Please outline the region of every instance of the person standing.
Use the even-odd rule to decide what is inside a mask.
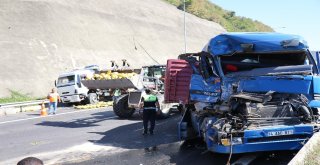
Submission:
[[[126,59],[122,59],[122,68],[120,69],[125,70],[130,68],[130,64],[128,63]]]
[[[118,88],[114,90],[113,95],[113,101],[117,101],[115,100],[121,96],[121,90]]]
[[[16,164],[18,165],[44,165],[43,161],[35,157],[29,157],[25,158],[21,160]]]
[[[145,92],[146,93],[141,99],[140,105],[140,109],[144,108],[143,109],[143,126],[144,128],[143,135],[146,135],[148,132],[148,124],[150,120],[150,126],[149,131],[150,135],[153,135],[155,125],[155,121],[157,113],[158,112],[159,114],[159,107],[160,107],[157,96],[156,96],[152,94],[150,89],[146,89]]]
[[[118,69],[118,65],[116,64],[114,60],[109,61],[111,62],[111,70],[114,71]]]
[[[49,115],[54,114],[56,114],[58,101],[61,102],[59,94],[57,92],[56,88],[52,88],[52,91],[48,94],[47,98],[49,99]]]

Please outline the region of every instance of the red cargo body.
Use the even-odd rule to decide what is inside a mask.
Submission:
[[[189,99],[189,88],[190,84],[191,76],[193,72],[192,69],[187,61],[183,60],[173,59],[167,60],[167,64],[165,78],[165,102],[168,103],[181,103],[181,102],[185,104],[188,103]]]

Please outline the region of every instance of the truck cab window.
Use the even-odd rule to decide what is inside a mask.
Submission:
[[[256,53],[237,53],[231,56],[222,56],[220,57],[221,61],[221,65],[224,73],[226,74],[234,72],[245,71],[249,71],[258,68],[265,68],[276,67],[285,66],[306,65],[310,65],[310,60],[307,58],[306,53],[301,51],[302,52],[284,52]]]
[[[217,74],[216,74],[213,60],[210,54],[204,53],[206,54],[201,55],[200,60],[200,71],[202,75],[205,79],[207,79],[211,77],[217,77]]]
[[[58,79],[57,86],[69,85],[73,85],[75,82],[75,75],[69,75],[71,76],[59,77]]]

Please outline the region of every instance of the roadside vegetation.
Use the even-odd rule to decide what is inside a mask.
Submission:
[[[249,18],[238,16],[235,15],[237,14],[233,11],[229,11],[225,10],[209,1],[210,0],[186,0],[186,11],[201,18],[218,23],[222,26],[229,32],[270,32],[274,31],[272,28],[256,20],[253,20]],[[183,10],[183,0],[164,0],[171,4],[176,5],[178,9]]]
[[[309,151],[309,152],[304,160],[303,164],[306,165],[313,165],[320,164],[320,142],[317,142],[315,146],[313,147],[311,151]]]
[[[23,94],[17,91],[11,90],[10,89],[11,95],[8,97],[6,97],[0,98],[0,104],[7,103],[17,102],[28,101],[35,100],[38,98],[35,98],[31,96],[30,96],[27,94]]]

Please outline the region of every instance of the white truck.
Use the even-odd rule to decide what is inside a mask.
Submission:
[[[85,86],[82,84],[81,80],[83,80],[88,75],[92,76],[99,71],[98,67],[96,66],[88,66],[82,69],[78,69],[60,74],[58,78],[55,82],[57,89],[63,103],[77,104],[81,102],[92,103],[97,101],[97,96],[98,95],[89,93],[89,89]]]
[[[127,69],[115,70],[111,72],[126,73],[136,73],[134,77],[129,78],[111,79],[101,79],[89,80],[84,77],[88,76],[90,77],[97,73],[109,73],[110,71],[101,71],[98,69],[92,69],[92,67],[88,67],[84,69],[76,70],[66,73],[61,74],[58,79],[56,86],[61,97],[62,103],[96,103],[103,97],[112,95],[114,89],[121,89],[122,91],[121,96],[114,100],[113,109],[116,115],[122,118],[130,118],[135,111],[137,109],[145,88],[153,89],[154,94],[158,96],[160,104],[160,111],[161,109],[160,117],[165,118],[169,116],[171,109],[175,104],[165,104],[163,101],[165,65],[153,65],[151,66],[144,66],[139,69]]]

